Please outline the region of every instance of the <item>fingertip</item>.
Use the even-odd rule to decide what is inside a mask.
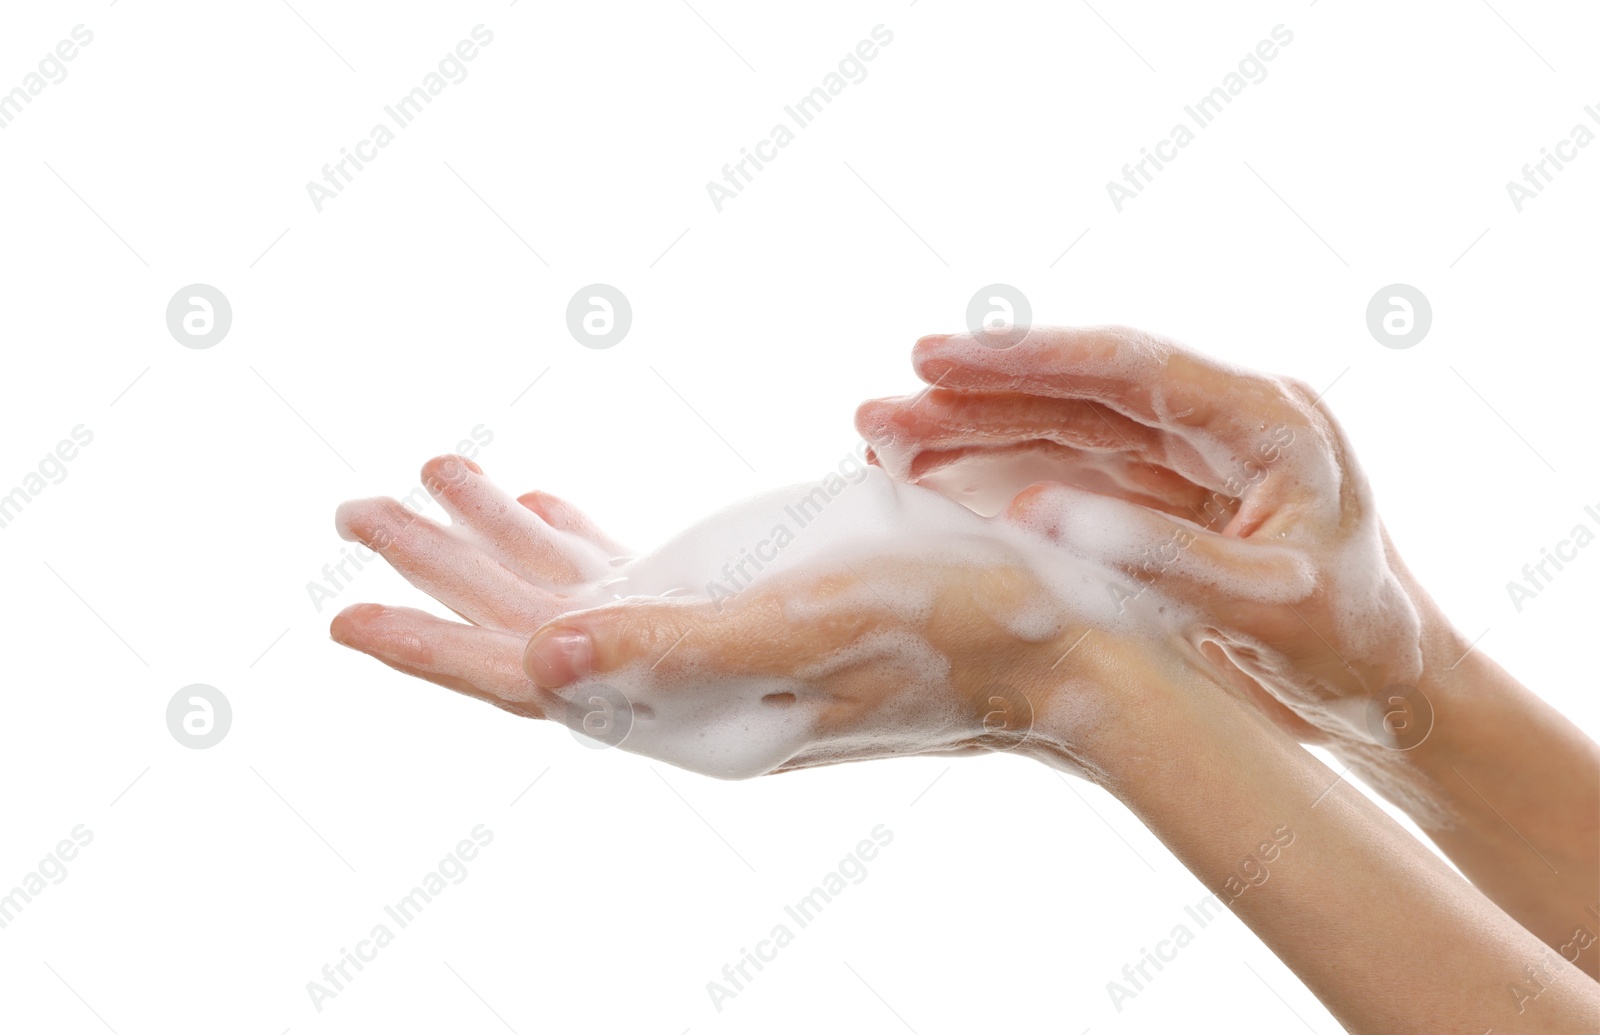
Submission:
[[[546,525],[558,531],[573,533],[598,542],[605,540],[604,533],[578,509],[560,497],[541,490],[532,490],[518,497],[518,502]]]
[[[549,523],[553,512],[552,500],[555,500],[550,494],[537,490],[532,490],[518,496],[517,500],[520,505],[542,519]]]
[[[339,536],[347,541],[358,542],[372,549],[381,551],[392,543],[395,535],[419,515],[392,497],[372,497],[364,499],[346,501],[336,510],[335,523]]]
[[[456,454],[444,454],[430,459],[422,466],[421,475],[422,483],[432,495],[439,496],[445,489],[461,485],[470,474],[482,475],[482,470],[470,460]]]
[[[365,542],[370,539],[374,529],[373,510],[380,497],[345,501],[339,505],[335,514],[335,529],[342,539],[352,542]]]
[[[1056,481],[1040,481],[1029,485],[1017,493],[1005,507],[1003,513],[1006,519],[1020,527],[1053,540],[1060,540],[1070,527],[1075,528],[1096,502],[1109,502],[1107,498],[1088,490]]]
[[[371,603],[358,603],[344,608],[330,621],[329,632],[330,638],[341,645],[352,646],[354,641],[359,637],[361,632],[382,616],[388,610],[382,605]]]
[[[1059,483],[1047,482],[1036,482],[1027,486],[1013,496],[1005,508],[1006,517],[1025,520],[1036,515],[1042,507],[1058,501],[1056,490],[1060,488]]]
[[[926,336],[918,340],[913,350],[912,362],[914,371],[922,380],[931,385],[937,385],[946,379],[957,367],[950,344],[952,335],[939,334]]]
[[[890,424],[897,409],[894,400],[883,398],[865,400],[857,407],[854,418],[855,427],[862,436],[869,439],[880,438]]]

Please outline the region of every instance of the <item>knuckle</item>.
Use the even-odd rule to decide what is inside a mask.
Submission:
[[[697,625],[683,608],[670,606],[631,607],[623,605],[605,627],[605,642],[599,646],[608,656],[607,669],[639,662],[655,665],[662,663],[670,652],[675,656],[682,647],[675,648],[696,630]]]
[[[1279,394],[1286,399],[1307,409],[1313,407],[1318,397],[1318,392],[1308,383],[1298,378],[1287,376],[1280,376],[1272,379]]]

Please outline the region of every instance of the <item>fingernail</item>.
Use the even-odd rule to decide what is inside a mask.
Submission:
[[[593,665],[593,652],[591,640],[584,632],[570,629],[557,629],[538,634],[530,642],[524,654],[524,670],[542,689],[557,689],[590,675]]]

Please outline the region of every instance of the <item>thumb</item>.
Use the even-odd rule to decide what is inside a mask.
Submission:
[[[588,677],[602,677],[640,665],[661,675],[675,674],[691,659],[727,673],[747,669],[775,646],[773,621],[782,621],[773,604],[764,599],[738,602],[738,606],[726,607],[690,599],[633,598],[593,609],[564,614],[534,632],[523,653],[524,672],[543,689],[556,690]]]
[[[1186,598],[1210,601],[1213,606],[1220,600],[1256,600],[1273,603],[1304,599],[1315,589],[1316,573],[1306,559],[1294,548],[1228,536],[1124,500],[1059,483],[1043,482],[1029,486],[1014,498],[1004,513],[1011,522],[1080,551],[1147,586],[1159,581],[1172,585]]]

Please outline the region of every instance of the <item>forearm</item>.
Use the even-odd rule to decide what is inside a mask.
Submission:
[[[1420,744],[1404,752],[1384,750],[1345,753],[1354,769],[1400,791],[1394,797],[1472,882],[1526,927],[1590,975],[1600,975],[1600,746],[1454,631],[1441,616],[1433,616],[1424,651],[1426,671],[1419,685],[1433,711],[1431,732]]]
[[[1515,923],[1354,789],[1249,708],[1195,676],[1160,707],[1129,709],[1138,728],[1104,728],[1089,751],[1106,785],[1311,988],[1350,1031],[1361,1033],[1445,1030],[1515,1032],[1590,1031],[1600,1003],[1600,989]],[[1265,844],[1278,844],[1280,853],[1262,870]],[[1048,744],[1052,725],[1049,708],[1039,731]],[[1083,755],[1081,740],[1057,760]]]

